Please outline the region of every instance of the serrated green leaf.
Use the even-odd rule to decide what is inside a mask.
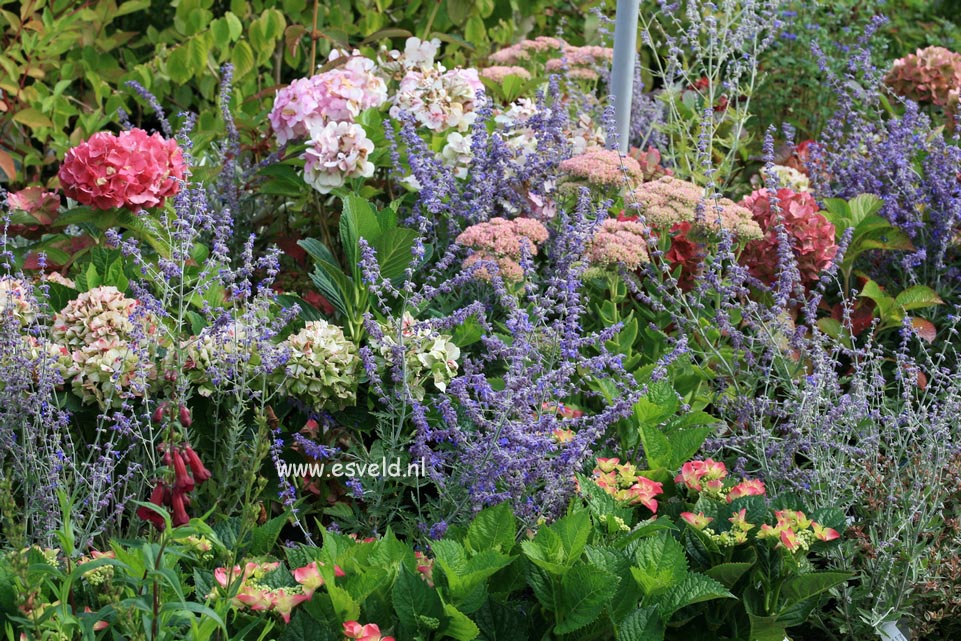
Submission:
[[[399,621],[404,625],[417,631],[426,631],[432,629],[429,621],[425,621],[423,617],[439,620],[444,614],[443,605],[436,591],[428,586],[420,577],[403,565],[395,581],[392,593],[392,603]]]
[[[677,611],[684,607],[705,601],[723,598],[736,598],[721,583],[705,575],[693,572],[687,574],[680,583],[671,588],[667,592],[660,595],[655,601],[662,616],[666,622]]]
[[[562,590],[559,610],[555,613],[557,622],[554,629],[556,634],[567,634],[593,623],[600,615],[617,589],[619,578],[601,569],[581,563],[574,566],[563,577],[561,581]]]
[[[444,613],[448,618],[446,623],[440,631],[443,636],[452,638],[458,641],[471,641],[480,635],[480,631],[476,624],[465,614],[449,603],[444,606]]]
[[[616,625],[616,641],[663,641],[665,631],[663,622],[655,607],[644,607],[636,610]]]
[[[484,550],[498,550],[502,552],[509,552],[514,546],[517,529],[516,521],[509,504],[505,502],[496,506],[484,509],[476,516],[468,528],[466,543],[475,553]]]
[[[934,290],[929,287],[922,285],[915,285],[899,293],[895,298],[895,302],[907,311],[943,304],[943,301]]]
[[[788,578],[783,584],[781,590],[781,596],[786,605],[792,605],[798,602],[808,599],[848,580],[853,574],[847,572],[831,571],[824,571],[820,572],[812,572]]]
[[[729,562],[713,566],[705,570],[705,574],[718,582],[727,588],[731,588],[754,564],[753,562]]]
[[[649,596],[662,593],[680,584],[688,572],[687,559],[682,546],[674,537],[668,534],[661,534],[640,541],[635,551],[635,559],[636,567],[632,567],[631,571],[635,579],[645,594]]]

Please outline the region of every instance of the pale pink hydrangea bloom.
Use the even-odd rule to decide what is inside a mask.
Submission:
[[[523,157],[537,150],[537,138],[533,129],[524,125],[539,111],[537,105],[533,100],[526,98],[520,98],[510,105],[508,109],[496,114],[494,120],[497,125],[505,129],[504,140],[509,148]]]
[[[675,224],[689,222],[712,234],[717,234],[722,227],[741,240],[754,240],[762,237],[761,229],[748,209],[726,198],[722,198],[717,201],[705,198],[704,190],[692,183],[672,176],[664,176],[656,180],[644,183],[635,189],[627,201],[636,203],[647,224],[652,228],[668,230]],[[702,218],[698,219],[699,208]]]
[[[375,74],[375,63],[355,51],[343,65],[311,77],[296,80],[278,92],[268,118],[280,144],[307,136],[311,127],[329,122],[352,122],[362,110],[379,107],[387,101],[387,88],[385,82]],[[330,56],[330,60],[336,60],[348,55],[335,49]]]
[[[472,137],[470,134],[464,135],[455,131],[450,133],[447,137],[444,147],[441,152],[441,158],[444,164],[455,169],[455,177],[462,179],[466,178],[473,158],[471,149]]]
[[[460,245],[472,248],[476,251],[464,261],[464,268],[468,267],[481,260],[489,260],[497,263],[501,277],[509,281],[519,281],[523,276],[523,270],[519,263],[524,249],[531,255],[537,255],[538,246],[547,240],[549,233],[542,223],[530,218],[517,218],[512,220],[496,217],[468,228],[458,236],[455,242]],[[485,267],[475,273],[480,279],[489,280],[491,276]]]
[[[470,127],[476,118],[474,111],[475,103],[483,92],[483,86],[479,79],[476,69],[455,69],[447,71],[439,64],[434,68],[422,71],[409,71],[402,80],[390,111],[392,117],[397,118],[401,112],[409,112],[419,124],[433,131],[445,131],[452,128],[464,131]]]
[[[91,345],[102,339],[127,338],[133,330],[132,315],[138,305],[138,301],[128,298],[114,286],[101,286],[82,293],[66,305],[63,310],[55,314],[51,335],[54,340],[68,346]]]
[[[479,70],[480,77],[501,85],[508,76],[516,76],[523,80],[529,80],[531,76],[530,72],[525,68],[518,66],[512,66],[497,65],[488,67]]]
[[[440,40],[436,38],[426,41],[420,39],[416,37],[410,37],[406,39],[404,51],[382,49],[378,59],[378,67],[381,74],[389,78],[401,79],[410,71],[425,71],[434,67],[434,61],[440,46]]]
[[[646,228],[641,224],[636,222],[612,219],[605,219],[596,232],[588,248],[587,255],[589,262],[594,266],[607,268],[622,265],[627,269],[632,271],[636,270],[644,263],[648,261],[646,248],[647,244]]]
[[[583,153],[562,161],[559,166],[560,171],[567,174],[573,178],[583,180],[590,184],[604,187],[633,186],[643,181],[643,174],[638,161],[629,156],[621,156],[617,151],[600,148],[592,148]]]
[[[20,325],[25,326],[30,324],[36,319],[37,311],[33,303],[33,293],[32,288],[28,283],[10,276],[1,276],[0,281],[0,314],[12,316]]]
[[[589,149],[596,147],[604,147],[606,139],[603,129],[595,124],[588,114],[581,114],[569,133],[569,137],[573,147],[572,154],[576,156],[584,153]]]
[[[59,170],[59,177],[64,194],[82,204],[103,210],[124,207],[133,211],[162,205],[165,199],[178,193],[186,168],[182,151],[176,141],[165,139],[157,133],[149,136],[144,130],[135,128],[116,135],[105,131],[95,134],[85,142],[69,150]]]
[[[320,193],[327,193],[345,184],[347,179],[360,177],[367,178],[372,176],[375,168],[368,158],[374,149],[374,145],[367,137],[363,128],[357,124],[346,122],[329,122],[325,125],[312,124],[310,131],[310,139],[307,150],[302,154],[305,160],[304,175],[305,181]]]

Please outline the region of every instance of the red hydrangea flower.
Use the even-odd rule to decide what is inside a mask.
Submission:
[[[820,212],[817,202],[811,194],[783,188],[776,192],[781,221],[792,244],[797,266],[803,283],[809,286],[818,280],[819,275],[830,263],[837,253],[838,248],[835,242],[835,228]],[[751,210],[765,237],[748,243],[741,259],[753,276],[767,283],[776,282],[779,267],[778,260],[777,220],[770,206],[770,198],[767,189],[761,189],[742,200],[740,204]]]
[[[156,133],[150,135],[137,128],[115,135],[108,132],[97,133],[85,142],[68,151],[59,171],[59,176],[63,190],[67,196],[83,204],[102,210],[124,207],[132,211],[137,211],[143,208],[160,206],[166,198],[176,194],[185,175],[185,164],[182,151],[175,141],[166,139]]]

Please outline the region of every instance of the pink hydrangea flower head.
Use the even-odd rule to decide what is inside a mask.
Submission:
[[[386,637],[382,636],[378,624],[370,624],[362,625],[355,621],[348,621],[343,624],[346,639],[354,639],[360,641],[394,641],[392,637]]]
[[[641,503],[653,513],[657,513],[658,502],[653,498],[663,492],[663,487],[662,483],[656,482],[644,477],[638,477],[637,482],[627,490],[631,503]]]
[[[149,135],[143,130],[135,128],[116,135],[105,131],[95,134],[85,142],[69,150],[59,170],[59,177],[64,194],[82,204],[103,210],[122,207],[133,211],[162,205],[166,198],[177,194],[185,175],[186,168],[182,151],[175,141],[166,139],[156,133]]]
[[[675,482],[684,485],[694,491],[717,491],[721,489],[723,480],[727,475],[727,470],[723,462],[717,462],[709,458],[705,460],[693,460],[683,464],[679,475],[675,478]]]
[[[617,187],[621,186],[634,187],[643,180],[643,174],[638,161],[629,156],[621,156],[617,151],[600,148],[592,148],[581,154],[572,157],[561,162],[558,169],[576,179],[580,179],[589,184],[605,187]]]
[[[930,46],[896,60],[884,80],[887,85],[897,94],[922,103],[928,103],[943,107],[948,106],[951,92],[961,87],[961,54],[949,50],[938,46]]]
[[[452,128],[466,132],[476,119],[475,106],[483,91],[483,85],[480,80],[476,69],[455,69],[445,71],[442,66],[428,69],[408,71],[401,81],[390,112],[391,117],[398,118],[402,112],[410,113],[417,123],[432,131],[441,132]]]
[[[741,258],[742,263],[748,267],[752,275],[767,283],[775,282],[779,269],[777,224],[779,219],[792,243],[792,248],[803,284],[810,286],[818,280],[820,273],[830,265],[838,250],[835,240],[835,228],[822,214],[813,195],[782,188],[777,191],[778,213],[771,206],[771,199],[767,189],[757,190],[740,203],[752,212],[754,218],[764,233],[762,237],[747,244]]]
[[[305,566],[294,569],[293,574],[295,581],[301,585],[304,593],[309,600],[315,591],[320,587],[324,585],[324,581],[319,571],[317,562],[315,561]]]
[[[348,179],[361,177],[368,178],[373,175],[375,167],[368,158],[374,149],[374,145],[367,137],[363,128],[359,125],[348,122],[336,122],[332,121],[323,125],[312,124],[310,130],[310,139],[307,150],[302,154],[305,160],[304,175],[305,181],[319,192],[325,194],[345,184]]]

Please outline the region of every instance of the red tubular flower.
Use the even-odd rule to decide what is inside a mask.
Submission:
[[[174,470],[175,478],[174,486],[176,490],[188,493],[194,489],[195,484],[194,480],[187,471],[185,462],[182,455],[179,450],[175,449],[169,452],[167,457]]]
[[[175,527],[187,524],[190,518],[186,511],[186,506],[187,500],[185,492],[175,488],[171,497],[171,505],[173,509],[172,518],[172,522]]]
[[[186,446],[184,452],[189,466],[193,475],[193,479],[198,483],[202,483],[211,478],[211,473],[204,465],[197,454],[190,446]]]
[[[136,512],[138,517],[153,524],[158,530],[163,530],[165,526],[164,520],[160,514],[146,507],[139,507]],[[167,501],[169,490],[165,483],[159,482],[155,486],[151,493],[150,502],[158,506],[163,506]]]
[[[192,424],[192,419],[191,414],[188,408],[184,405],[180,405],[179,410],[179,417],[181,425],[185,427],[190,427]]]

